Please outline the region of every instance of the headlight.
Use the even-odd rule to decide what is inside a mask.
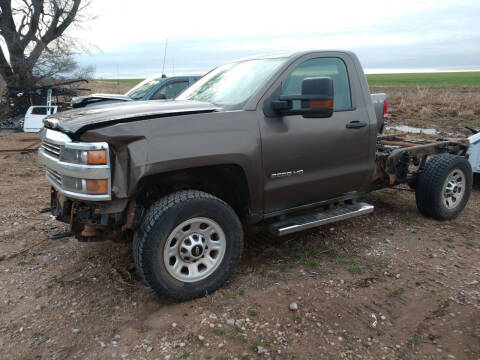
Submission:
[[[106,150],[91,150],[87,151],[85,150],[73,149],[65,147],[62,147],[60,155],[60,160],[65,162],[81,164],[100,165],[107,165],[107,155]]]

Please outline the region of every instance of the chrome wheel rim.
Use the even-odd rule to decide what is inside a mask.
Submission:
[[[170,234],[165,244],[163,251],[163,260],[168,273],[177,280],[184,282],[195,282],[206,278],[212,274],[218,267],[221,263],[225,254],[226,246],[226,239],[224,231],[219,224],[211,219],[202,217],[195,217],[187,220],[178,225]]]
[[[466,180],[465,175],[463,171],[458,169],[453,169],[447,177],[443,187],[442,196],[442,200],[447,209],[453,209],[457,207],[461,202],[465,193],[466,184]]]

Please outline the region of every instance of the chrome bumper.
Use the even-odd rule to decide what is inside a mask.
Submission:
[[[53,130],[44,128],[40,134],[43,143],[39,149],[39,157],[40,161],[46,168],[46,178],[58,192],[68,198],[90,201],[105,201],[111,199],[111,178],[109,148],[107,143],[103,142],[88,143],[84,142],[73,142],[66,134]],[[63,161],[61,156],[64,149],[87,150],[106,150],[107,154],[107,165],[89,165]],[[106,194],[88,194],[86,188],[86,181],[89,179],[108,179],[108,190]]]

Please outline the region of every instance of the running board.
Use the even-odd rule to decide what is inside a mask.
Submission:
[[[308,229],[335,222],[351,218],[370,213],[374,210],[374,206],[366,203],[356,203],[354,204],[346,204],[337,206],[331,209],[312,213],[309,213],[294,217],[275,223],[270,226],[270,231],[275,235],[280,236],[285,235],[299,231]]]

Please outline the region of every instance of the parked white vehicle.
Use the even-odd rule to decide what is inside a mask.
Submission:
[[[475,177],[480,177],[480,132],[477,132],[477,133],[470,136],[469,139],[470,145],[467,153],[469,154],[469,161],[470,163]]]
[[[25,132],[39,132],[43,127],[43,119],[48,116],[56,113],[58,106],[51,106],[37,105],[35,106],[30,106],[25,115],[23,130]]]

